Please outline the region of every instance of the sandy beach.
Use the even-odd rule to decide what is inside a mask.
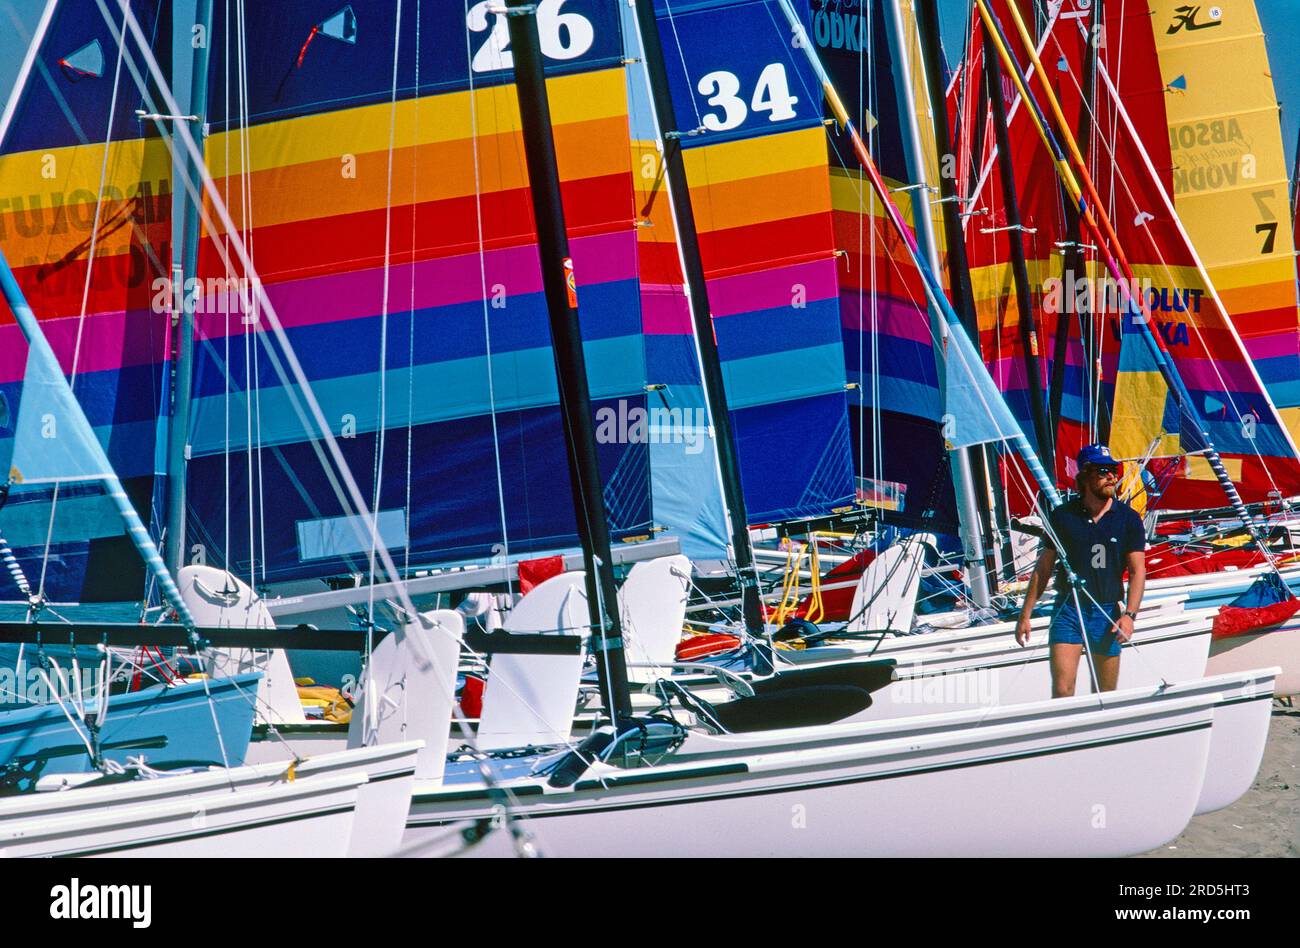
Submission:
[[[1184,833],[1167,845],[1147,853],[1143,857],[1300,857],[1300,700],[1291,708],[1275,700],[1268,742],[1258,775],[1252,787],[1233,806],[1194,818]]]

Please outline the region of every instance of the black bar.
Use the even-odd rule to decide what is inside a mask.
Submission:
[[[121,623],[93,623],[51,624],[0,622],[0,643],[92,647],[101,644],[117,647],[157,646],[162,647],[188,647],[191,640],[187,628],[178,624],[149,625]],[[300,625],[292,628],[258,629],[199,627],[193,632],[210,647],[236,649],[284,649],[365,652],[368,634],[360,629],[326,630]],[[581,652],[582,637],[576,635],[467,631],[463,639],[466,646],[476,652],[487,654],[575,655]],[[388,635],[389,630],[376,629],[369,639],[373,644]]]
[[[632,716],[607,519],[597,454],[597,445],[576,296],[567,237],[535,6],[522,0],[508,0],[508,21],[532,205],[551,332],[578,531],[583,549],[588,600],[592,629],[592,649],[599,657],[597,667],[602,697],[615,720]]]

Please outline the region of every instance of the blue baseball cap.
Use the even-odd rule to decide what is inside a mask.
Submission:
[[[1091,444],[1084,447],[1077,455],[1078,468],[1082,471],[1088,465],[1103,467],[1118,468],[1120,462],[1113,458],[1107,444]]]

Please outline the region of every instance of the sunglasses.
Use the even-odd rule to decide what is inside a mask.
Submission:
[[[1088,471],[1089,475],[1099,480],[1118,479],[1118,468],[1103,467],[1101,468],[1093,468]]]

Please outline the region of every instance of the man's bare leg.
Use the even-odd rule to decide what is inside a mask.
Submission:
[[[1121,656],[1094,655],[1093,662],[1098,684],[1101,691],[1113,691],[1117,689]]]
[[[1074,695],[1080,658],[1083,646],[1069,643],[1053,643],[1050,647],[1050,662],[1052,681],[1052,698],[1069,697]]]

